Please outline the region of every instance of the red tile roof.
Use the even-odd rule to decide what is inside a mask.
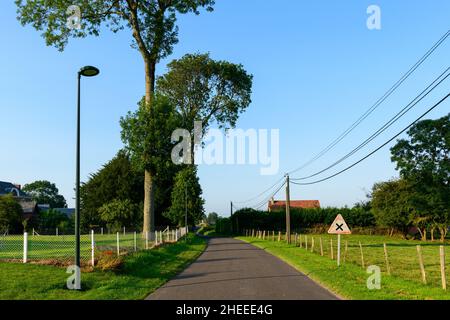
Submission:
[[[291,200],[290,203],[290,207],[293,208],[302,208],[306,209],[313,208],[320,208],[320,204],[319,200]],[[280,201],[276,200],[274,201],[269,201],[268,207],[270,212],[271,211],[276,210],[285,209],[286,205],[286,201]]]

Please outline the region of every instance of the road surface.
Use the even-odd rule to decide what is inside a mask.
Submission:
[[[228,238],[214,238],[209,240],[208,247],[202,255],[184,271],[149,296],[147,300],[323,300],[338,299],[334,295],[307,277],[279,259],[260,249],[239,240]]]

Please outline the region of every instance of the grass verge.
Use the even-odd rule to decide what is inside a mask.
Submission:
[[[281,259],[331,291],[345,299],[368,300],[415,300],[419,299],[426,300],[450,300],[450,294],[440,288],[433,285],[424,285],[420,283],[399,277],[394,275],[390,276],[383,272],[382,273],[380,290],[369,290],[367,287],[367,280],[370,275],[362,267],[352,263],[345,263],[338,268],[335,261],[326,256],[323,257],[316,253],[282,242],[264,240],[246,237],[237,237],[240,239],[265,250],[269,253]]]
[[[148,251],[142,251],[125,257],[124,263],[120,271],[112,272],[106,272],[96,271],[88,273],[82,273],[82,290],[78,292],[66,289],[66,281],[69,275],[64,268],[28,264],[6,263],[0,263],[0,299],[13,299],[28,300],[32,299],[47,300],[134,300],[143,299],[185,268],[190,263],[196,259],[204,250],[206,246],[206,240],[189,234],[188,242],[181,241],[172,245],[168,245]]]

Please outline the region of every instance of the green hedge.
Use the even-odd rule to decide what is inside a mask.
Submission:
[[[331,225],[337,215],[340,214],[343,216],[350,228],[359,227],[371,227],[375,226],[375,218],[370,210],[362,207],[356,207],[352,208],[328,208],[306,209],[291,209],[291,229],[298,230],[316,227],[319,225]],[[242,209],[234,213],[232,217],[233,230],[255,229],[268,230],[285,230],[286,220],[285,211],[268,212],[266,211],[258,211],[251,209]]]

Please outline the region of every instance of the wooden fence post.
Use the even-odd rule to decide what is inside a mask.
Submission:
[[[362,245],[360,241],[359,243],[360,250],[361,256],[361,263],[363,268],[365,268],[364,260],[363,251]]]
[[[331,259],[334,260],[334,256],[333,245],[333,241],[334,240],[330,239],[330,249]]]
[[[305,249],[308,250],[308,246],[307,235],[305,235]]]
[[[295,247],[297,247],[298,239],[298,235],[296,232],[294,238]]]
[[[346,260],[346,259],[348,251],[348,242],[346,239],[345,244],[344,254],[343,261],[345,264]]]
[[[281,231],[279,231],[278,236],[278,242],[282,241],[281,240]]]
[[[446,290],[446,282],[445,265],[445,253],[444,246],[440,246],[440,262],[441,278],[442,286],[443,290]]]
[[[424,269],[424,264],[423,259],[421,247],[420,245],[417,245],[417,250],[419,262],[422,278],[423,283],[426,284],[427,284],[425,268]]]
[[[265,240],[266,232],[264,229],[263,234],[263,240]]]
[[[387,246],[385,242],[383,245],[384,249],[384,251],[386,266],[388,275],[391,275],[391,271],[389,263],[387,248]]]
[[[323,248],[322,237],[320,237],[320,242],[319,240],[320,244],[320,252],[321,256],[324,256]]]
[[[137,235],[135,230],[134,235],[134,251],[137,252]]]
[[[300,233],[299,238],[299,247],[302,248],[302,237]]]
[[[311,244],[311,252],[314,252],[314,237],[312,237]]]

